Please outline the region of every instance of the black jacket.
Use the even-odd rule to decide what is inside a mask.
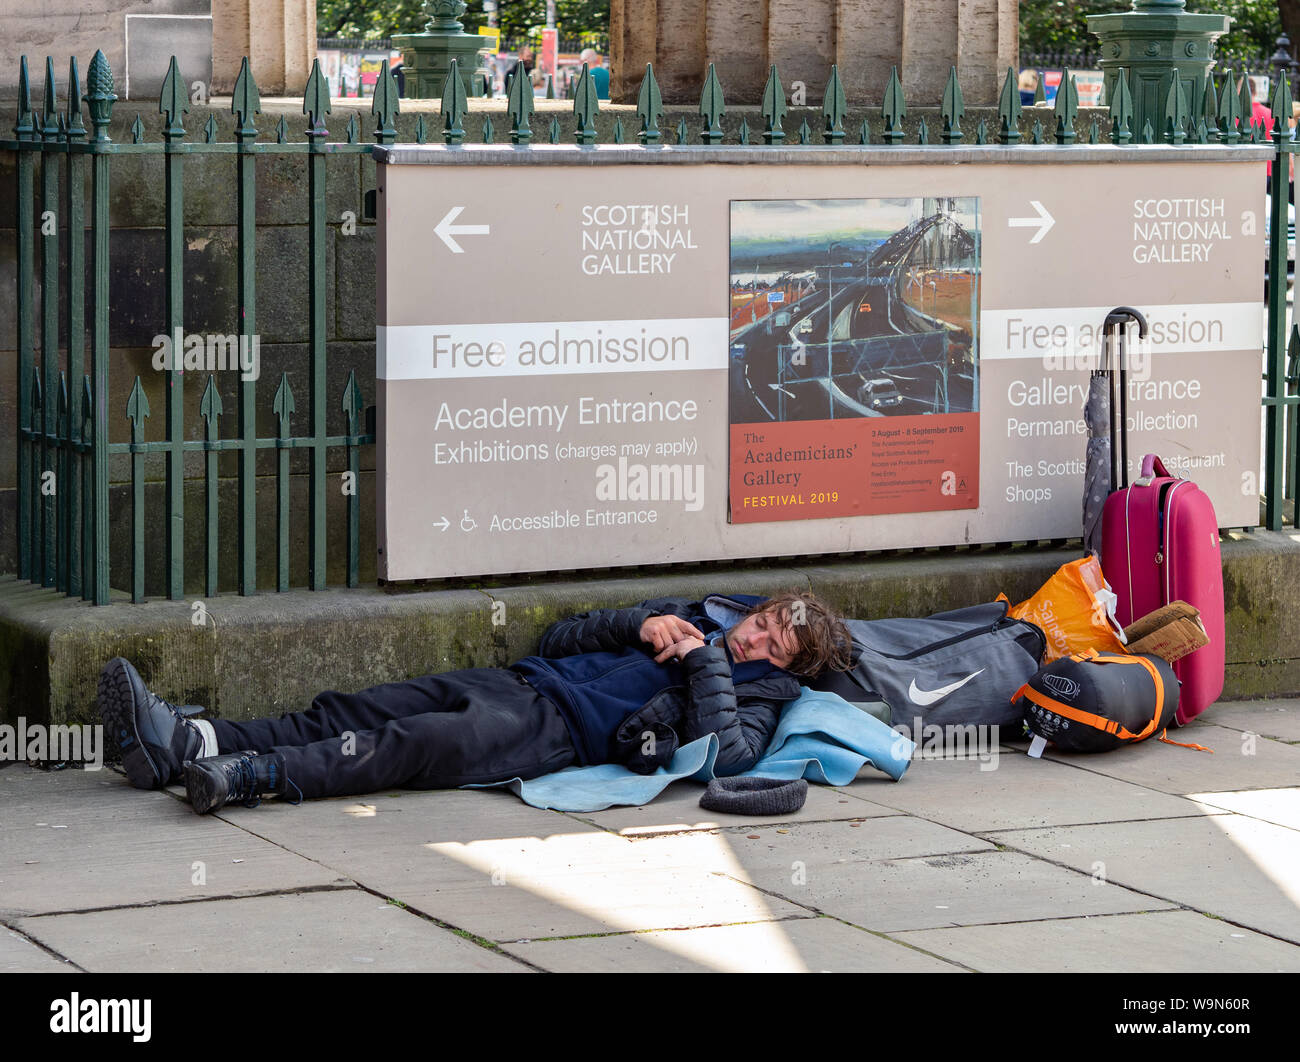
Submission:
[[[715,770],[722,775],[747,770],[761,757],[770,742],[783,704],[800,696],[800,685],[796,677],[764,661],[733,662],[723,640],[691,650],[679,664],[685,681],[660,690],[619,724],[609,741],[607,761],[621,763],[644,774],[668,763],[677,747],[714,732],[720,745]],[[548,659],[588,653],[617,652],[633,647],[648,654],[650,647],[641,641],[640,630],[647,617],[673,614],[694,623],[706,635],[722,627],[707,615],[704,602],[677,598],[652,599],[635,608],[593,610],[553,624],[543,636],[539,655]],[[711,595],[710,600],[744,612],[761,599]]]

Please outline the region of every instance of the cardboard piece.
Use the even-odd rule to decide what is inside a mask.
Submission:
[[[1138,654],[1146,653],[1158,656],[1171,663],[1209,643],[1209,639],[1196,608],[1183,601],[1175,601],[1131,623],[1125,630],[1127,652]]]

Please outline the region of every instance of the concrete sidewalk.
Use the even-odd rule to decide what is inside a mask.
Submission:
[[[0,971],[936,971],[1300,971],[1300,700],[1224,702],[1170,737],[1211,747],[1214,755],[1150,741],[1103,755],[1028,759],[1023,744],[1001,746],[996,759],[917,759],[899,784],[868,768],[846,788],[812,787],[804,809],[784,821],[740,819],[700,810],[698,783],[677,783],[649,806],[578,815],[540,811],[498,791],[396,792],[194,816],[180,792],[136,792],[116,770],[43,772],[16,763],[0,773]]]

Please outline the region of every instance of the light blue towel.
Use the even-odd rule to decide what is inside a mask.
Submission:
[[[804,778],[820,784],[847,785],[867,763],[899,781],[908,767],[915,745],[878,719],[852,706],[837,694],[805,690],[799,698],[786,704],[767,752],[745,775],[789,779]],[[674,781],[690,777],[702,782],[712,779],[719,746],[717,736],[710,734],[678,749],[668,767],[643,776],[616,764],[569,768],[527,781],[516,778],[491,785],[510,787],[525,803],[538,808],[575,812],[599,811],[615,805],[640,806],[649,803]]]

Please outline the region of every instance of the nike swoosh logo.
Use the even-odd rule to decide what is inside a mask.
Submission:
[[[982,673],[984,669],[980,669],[960,680],[932,691],[926,691],[918,688],[914,678],[911,682],[908,692],[909,698],[916,704],[923,706],[931,705],[952,693]]]

